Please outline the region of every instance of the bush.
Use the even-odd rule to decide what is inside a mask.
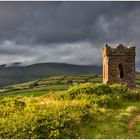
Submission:
[[[4,98],[4,99],[0,101],[0,106],[9,107],[14,107],[16,109],[23,109],[26,105],[26,103],[25,102],[20,100],[16,98]]]
[[[126,86],[121,85],[117,84],[109,86],[104,84],[96,84],[89,83],[85,84],[81,84],[73,86],[66,91],[65,98],[70,99],[85,99],[90,102],[99,106],[100,107],[106,107],[113,108],[117,108],[122,106],[122,103],[120,99],[120,94],[124,94],[127,93],[128,89]]]
[[[116,84],[112,84],[114,85],[110,85],[111,91],[113,94],[123,94],[128,92],[128,87],[125,86],[127,85]]]
[[[101,95],[111,93],[111,88],[109,86],[102,84],[97,84],[89,83],[85,83],[87,84],[83,84],[75,85],[69,88],[66,92],[66,97],[71,98],[69,99],[73,99],[75,98],[80,94],[94,94]]]
[[[32,124],[31,134],[32,134],[30,138],[44,139],[45,138],[71,138],[76,137],[76,134],[78,134],[78,127],[75,120],[71,117],[66,114],[65,109],[64,111],[60,111],[62,112],[57,114],[54,112],[50,112],[37,114],[32,121],[31,126]]]
[[[115,96],[106,95],[102,95],[98,96],[99,95],[95,95],[91,96],[91,98],[89,100],[90,102],[95,104],[100,107],[111,108],[117,108],[122,106],[122,104],[121,100],[120,100]]]
[[[37,86],[39,86],[38,81],[36,81],[28,86],[30,87],[28,88],[33,88]]]
[[[77,95],[79,98],[79,95],[84,94],[94,94],[98,95],[111,94],[109,95],[114,94],[124,94],[128,92],[129,90],[127,89],[129,88],[124,85],[118,84],[111,85],[109,86],[104,84],[100,84],[86,83],[87,84],[83,84],[75,85],[69,88],[66,92],[66,97],[70,98],[68,99],[73,99],[77,98]]]
[[[121,97],[123,100],[136,101],[140,101],[140,92],[134,91],[135,92],[130,91],[126,93],[121,95]]]
[[[11,102],[15,101],[15,98],[11,99],[9,98],[7,102],[6,99],[1,102],[1,105],[6,105],[6,108],[3,108],[3,106],[0,106],[0,109],[4,109],[3,110],[0,114],[0,137],[1,139],[6,138],[11,139],[9,138],[18,139],[20,138],[25,139],[46,139],[53,138],[51,139],[60,138],[58,139],[65,138],[78,138],[82,135],[80,131],[81,126],[82,122],[84,125],[90,120],[91,114],[89,110],[90,106],[85,102],[76,101],[71,103],[62,101],[52,101],[46,102],[49,100],[46,100],[45,105],[41,104],[40,103],[42,99],[42,97],[40,100],[36,100],[36,103],[32,104],[31,105],[30,101],[28,97],[28,102],[26,102],[26,105],[23,110],[11,112],[6,114],[6,116],[2,114],[6,111],[9,112],[9,108],[13,109],[13,102],[11,107]],[[33,99],[30,96],[31,100]],[[40,98],[35,98],[38,99]]]

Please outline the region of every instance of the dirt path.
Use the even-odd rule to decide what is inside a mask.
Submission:
[[[133,132],[133,127],[135,123],[135,122],[140,120],[140,114],[139,114],[135,116],[129,121],[128,126],[128,134],[131,135],[132,135],[134,131]]]

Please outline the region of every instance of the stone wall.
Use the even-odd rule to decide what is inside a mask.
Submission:
[[[106,46],[102,48],[103,66],[103,83],[108,84],[120,83],[127,84],[128,87],[135,87],[135,53],[135,48],[134,46],[128,47],[126,47],[121,44],[120,44],[114,48],[109,47],[111,46],[106,45]]]

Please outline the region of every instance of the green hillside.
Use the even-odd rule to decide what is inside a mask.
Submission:
[[[92,66],[87,66],[75,65],[59,63],[38,63],[40,64],[35,64],[27,66],[14,66],[14,65],[9,67],[5,67],[4,65],[0,67],[0,87],[2,87],[8,85],[14,84],[21,83],[38,79],[46,77],[52,75],[67,75],[82,74],[93,73],[97,73],[97,74],[102,72],[102,70],[101,66],[94,65]]]

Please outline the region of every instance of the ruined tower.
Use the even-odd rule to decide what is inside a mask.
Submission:
[[[102,48],[103,66],[103,83],[106,84],[112,84],[117,83],[126,84],[127,86],[131,88],[135,87],[135,53],[135,48],[134,46],[128,47],[126,47],[121,44],[120,44],[115,47],[117,48],[111,48],[110,46],[106,45]]]

